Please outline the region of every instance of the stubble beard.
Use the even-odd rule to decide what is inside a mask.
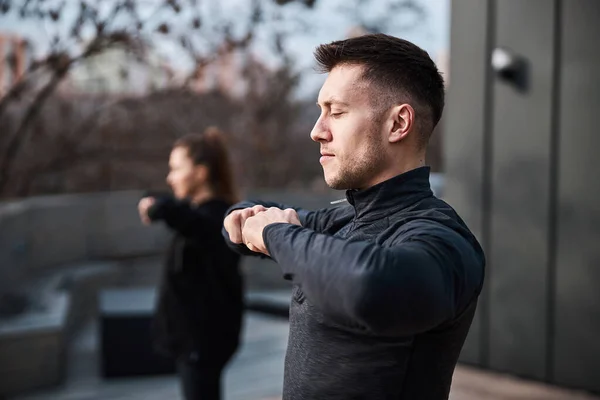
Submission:
[[[330,178],[325,177],[326,182],[329,187],[336,190],[361,189],[366,187],[371,179],[381,170],[383,163],[384,148],[376,133],[370,131],[369,136],[368,146],[362,154],[358,156],[342,157],[336,160],[339,164],[337,172]]]

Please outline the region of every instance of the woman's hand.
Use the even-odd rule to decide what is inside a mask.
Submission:
[[[138,204],[138,209],[140,217],[142,223],[146,225],[150,225],[152,221],[151,220],[148,215],[148,212],[149,208],[155,204],[156,200],[154,197],[145,197],[140,200]]]

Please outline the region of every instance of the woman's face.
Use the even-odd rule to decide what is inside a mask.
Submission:
[[[168,184],[171,188],[176,198],[183,198],[192,197],[206,185],[207,171],[205,165],[194,165],[188,154],[187,149],[183,147],[176,147],[171,152],[169,160],[169,173],[166,180]]]

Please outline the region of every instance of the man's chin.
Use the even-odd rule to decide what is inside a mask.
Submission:
[[[335,190],[346,190],[347,188],[343,181],[338,180],[340,179],[335,179],[335,177],[329,177],[325,174],[325,181],[328,187]]]

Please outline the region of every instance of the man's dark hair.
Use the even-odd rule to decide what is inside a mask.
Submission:
[[[424,116],[419,127],[422,134],[422,144],[426,144],[432,131],[440,120],[444,106],[444,81],[435,64],[426,51],[408,41],[384,34],[369,34],[318,46],[314,53],[320,72],[329,72],[335,67],[341,65],[362,65],[365,69],[363,77],[366,81],[377,86],[385,94],[381,100],[386,101],[386,107],[399,102],[406,102],[412,105],[418,116]]]

